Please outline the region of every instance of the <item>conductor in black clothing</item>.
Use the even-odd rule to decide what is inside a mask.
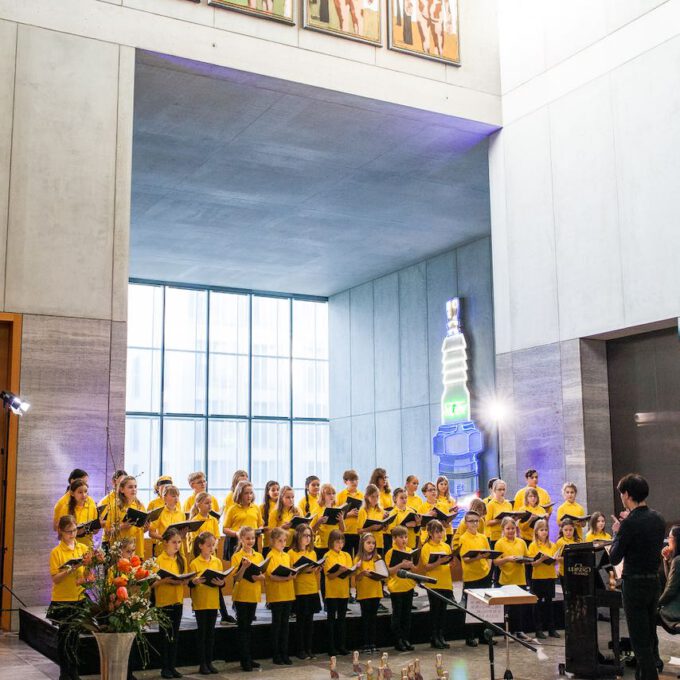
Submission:
[[[665,522],[661,515],[647,506],[646,499],[649,493],[649,485],[641,475],[628,474],[619,481],[617,488],[626,511],[622,512],[621,519],[614,518],[613,530],[614,536],[610,552],[611,562],[615,565],[624,560],[622,596],[631,644],[636,658],[636,680],[658,680],[657,661],[658,640],[656,633],[656,621],[659,593],[658,573],[665,532]]]

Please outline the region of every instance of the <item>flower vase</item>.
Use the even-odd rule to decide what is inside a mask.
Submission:
[[[99,651],[100,661],[100,677],[104,680],[127,680],[128,672],[128,665],[130,654],[132,644],[135,638],[135,633],[131,632],[127,633],[106,633],[94,632],[93,634],[97,642]]]

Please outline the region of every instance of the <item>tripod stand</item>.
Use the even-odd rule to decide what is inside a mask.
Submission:
[[[538,648],[516,637],[507,630],[495,624],[484,619],[452,599],[445,596],[433,589],[426,586],[421,583],[420,585],[429,593],[457,609],[462,611],[485,625],[484,637],[488,644],[489,658],[490,680],[496,680],[495,673],[495,664],[493,642],[493,636],[494,632],[501,635],[507,640],[511,639],[518,643],[529,650],[537,654],[539,660],[545,660],[544,652]],[[509,668],[505,673],[508,678]],[[511,672],[509,677],[512,678]]]

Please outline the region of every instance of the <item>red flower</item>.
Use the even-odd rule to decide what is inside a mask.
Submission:
[[[141,560],[139,556],[135,555],[133,555],[130,560],[130,563],[132,567],[139,567],[141,564]]]
[[[118,560],[117,565],[118,570],[123,573],[129,573],[131,570],[131,561],[126,558],[122,558]]]
[[[119,576],[113,579],[113,584],[117,587],[123,587],[127,585],[128,581],[127,577],[125,576]]]
[[[128,592],[126,587],[120,586],[122,587],[118,587],[116,591],[116,595],[119,600],[124,601],[128,599]]]
[[[136,571],[135,576],[136,579],[143,579],[149,576],[149,571],[141,568]]]

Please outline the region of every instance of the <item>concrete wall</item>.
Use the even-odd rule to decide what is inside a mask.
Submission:
[[[49,601],[50,584],[44,568],[56,539],[51,529],[52,503],[73,467],[85,467],[90,473],[90,493],[100,499],[114,462],[122,459],[124,423],[127,279],[134,49],[0,20],[0,263],[0,300],[4,311],[24,314],[22,349],[21,393],[33,406],[20,425],[15,534],[14,589],[30,605]],[[110,454],[107,445],[107,430],[110,434]]]
[[[451,66],[308,30],[209,6],[205,0],[195,3],[184,0],[61,0],[57,3],[47,0],[36,0],[26,3],[13,0],[0,0],[0,17],[29,25],[34,25],[113,43],[196,60],[292,81],[494,124],[500,124],[499,72],[495,0],[460,0],[461,67]],[[294,2],[296,21],[301,25],[300,2]],[[383,16],[382,35],[386,45],[387,23]]]
[[[605,352],[580,343],[577,339],[676,317],[680,314],[680,270],[677,266],[680,238],[678,227],[680,163],[677,152],[680,145],[680,70],[680,3],[643,2],[563,3],[527,2],[501,6],[500,25],[504,128],[491,142],[490,165],[495,312],[498,381],[516,400],[517,417],[527,416],[531,400],[536,404],[531,425],[540,439],[545,434],[548,450],[534,455],[535,438],[521,433],[502,451],[502,465],[511,485],[520,484],[525,463],[543,464],[555,487],[562,477],[581,479],[587,488],[585,494],[600,505],[611,503],[611,452],[599,432],[592,441],[593,412],[608,419]],[[609,468],[603,479],[594,468]],[[575,401],[562,398],[577,389]]]
[[[441,345],[446,332],[445,302],[455,296],[463,297],[463,320],[470,357],[470,388],[473,406],[494,390],[494,354],[490,239],[483,238],[389,275],[374,280],[331,297],[329,301],[331,446],[331,479],[338,483],[345,468],[353,467],[359,472],[362,488],[377,465],[387,468],[393,487],[402,484],[407,474],[417,474],[423,482],[437,475],[437,461],[432,454],[432,438],[440,422],[441,372]],[[487,448],[482,457],[483,476],[495,475],[497,471],[496,433],[487,433]]]

